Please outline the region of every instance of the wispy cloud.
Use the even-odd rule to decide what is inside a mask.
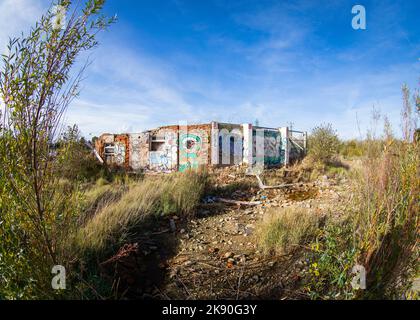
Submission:
[[[9,37],[13,37],[20,36],[21,32],[25,31],[29,31],[30,26],[34,24],[37,20],[48,7],[50,1],[46,0],[32,1],[34,0],[0,0],[0,51],[5,51]]]
[[[199,5],[176,0],[175,12],[166,12],[140,5],[134,16],[133,5],[123,1],[113,4],[115,8],[122,11],[120,22],[101,38],[102,45],[92,54],[93,62],[87,70],[81,96],[72,103],[66,117],[67,124],[77,123],[84,133],[97,135],[104,132],[140,131],[162,125],[187,121],[191,122],[208,121],[254,122],[257,118],[260,124],[275,127],[294,123],[295,128],[309,130],[321,122],[332,122],[341,136],[347,138],[359,136],[359,126],[363,132],[369,124],[370,111],[374,105],[388,115],[395,129],[399,128],[399,113],[401,102],[400,86],[406,81],[412,87],[417,85],[420,72],[419,54],[420,42],[405,22],[411,21],[410,4],[394,4],[388,0],[378,4],[367,1],[368,29],[365,33],[351,30],[351,4],[341,1],[295,1],[291,4],[287,2],[219,1],[206,2]],[[5,36],[27,29],[49,3],[49,1],[5,0],[0,3],[0,46]],[[149,18],[150,12],[159,15],[156,19]],[[150,10],[142,16],[143,9]]]
[[[184,98],[186,94],[185,89],[173,71],[171,66],[160,60],[140,52],[127,49],[118,49],[114,47],[104,47],[95,52],[96,57],[88,70],[89,76],[83,85],[84,89],[80,98],[74,102],[68,112],[66,121],[78,123],[83,132],[98,134],[105,130],[111,131],[128,130],[140,131],[156,126],[173,123],[183,120],[194,121],[200,121],[199,111]]]

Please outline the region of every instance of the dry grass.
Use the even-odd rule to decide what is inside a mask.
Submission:
[[[367,295],[374,298],[383,297],[392,297],[404,291],[404,286],[409,286],[410,281],[418,268],[419,249],[418,244],[420,205],[419,207],[420,180],[419,163],[420,149],[418,144],[399,142],[390,139],[383,143],[383,151],[373,157],[366,158],[356,180],[355,192],[358,196],[354,206],[356,210],[355,220],[356,240],[361,251],[359,262],[365,266],[368,276],[368,286]]]
[[[148,177],[141,181],[130,183],[125,186],[126,190],[119,199],[112,197],[100,209],[79,231],[76,237],[76,244],[79,249],[88,250],[98,252],[105,249],[106,245],[118,243],[131,230],[142,224],[146,219],[172,213],[179,215],[192,215],[202,196],[206,186],[207,176],[205,172],[189,172],[164,176]],[[101,197],[110,192],[112,185],[101,185],[93,188],[88,194],[89,202],[97,197]]]
[[[320,216],[304,208],[292,208],[272,209],[258,227],[257,232],[257,237],[258,243],[262,250],[267,253],[271,252],[280,253],[287,253],[295,247],[306,243],[312,239],[317,233]]]

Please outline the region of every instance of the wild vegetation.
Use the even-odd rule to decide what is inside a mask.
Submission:
[[[114,189],[114,196],[105,195],[107,199],[102,203],[90,219],[79,230],[76,240],[78,249],[99,252],[112,245],[125,243],[132,229],[146,223],[147,219],[158,219],[163,215],[175,214],[188,217],[192,217],[204,193],[207,182],[207,173],[203,172],[190,172],[162,177],[147,177],[141,180],[131,181],[126,186],[118,187],[122,190],[117,200],[115,196],[115,186],[108,185],[93,187],[87,194],[97,202],[99,198],[104,198],[105,192]]]
[[[393,137],[388,120],[384,116],[384,133],[382,137],[376,137],[371,129],[364,141],[351,141],[339,143],[335,133],[330,125],[315,128],[310,141],[316,137],[317,142],[310,145],[309,157],[303,164],[305,169],[310,161],[313,171],[309,179],[331,173],[332,168],[343,167],[339,158],[346,159],[357,157],[359,164],[354,166],[346,175],[351,186],[352,197],[338,220],[328,216],[324,225],[314,230],[316,223],[316,214],[312,211],[312,218],[308,219],[303,211],[297,211],[290,219],[290,212],[278,209],[273,217],[261,225],[260,242],[263,248],[284,250],[286,246],[303,245],[302,239],[315,238],[309,246],[306,254],[309,262],[306,275],[306,289],[310,297],[327,299],[340,298],[356,298],[371,299],[394,298],[400,299],[409,295],[413,279],[419,276],[418,260],[419,256],[418,237],[419,232],[420,156],[420,148],[415,136],[416,120],[420,111],[417,105],[417,117],[410,101],[419,101],[416,95],[412,100],[407,88],[403,86],[403,97],[402,126],[404,139],[400,140]],[[352,270],[355,265],[362,265],[366,272],[366,290],[354,290],[351,285],[353,277]],[[381,116],[376,112],[372,120],[377,122]]]
[[[418,94],[413,99],[407,86],[403,88],[402,139],[394,137],[388,121],[384,118],[384,134],[378,138],[373,128],[363,140],[341,141],[330,123],[315,127],[310,137],[308,157],[292,167],[272,170],[263,174],[266,184],[290,183],[307,188],[302,190],[279,189],[283,201],[273,205],[266,199],[273,194],[260,190],[254,177],[245,177],[244,170],[223,176],[204,170],[160,175],[130,174],[99,165],[76,126],[61,131],[63,113],[77,94],[81,72],[71,81],[71,68],[79,54],[96,46],[95,35],[115,21],[103,17],[100,13],[105,1],[88,0],[83,10],[75,11],[63,28],[54,12],[48,12],[26,37],[11,40],[0,71],[0,91],[4,106],[0,130],[0,299],[76,298],[81,299],[117,299],[123,297],[143,297],[150,294],[145,285],[148,275],[159,269],[167,279],[170,270],[178,280],[180,270],[170,268],[169,248],[175,252],[187,242],[196,246],[187,254],[202,252],[221,263],[209,266],[213,273],[205,273],[203,260],[199,272],[189,271],[194,259],[181,262],[190,279],[199,273],[213,291],[213,280],[219,280],[216,297],[240,298],[242,281],[246,272],[250,273],[247,285],[256,287],[259,281],[258,268],[275,279],[294,267],[296,260],[303,261],[303,267],[286,282],[292,289],[280,291],[291,298],[342,299],[417,298],[412,292],[412,280],[419,276],[418,258],[420,173],[419,169],[420,145],[415,135],[420,105]],[[225,235],[213,221],[223,223],[223,228],[244,216],[257,220],[257,211],[264,216],[255,226],[234,224],[231,233],[240,238],[237,247],[250,247],[255,256],[248,267],[236,268],[239,263],[246,263],[249,258],[229,251],[219,255],[220,245],[234,245],[233,241],[221,237]],[[331,181],[348,187],[344,205],[339,207],[332,197],[328,207],[314,207],[307,201],[304,206],[288,206],[321,196],[321,186]],[[51,289],[51,267],[58,264],[67,267],[68,289],[58,292]],[[366,270],[366,289],[356,289],[351,285],[354,278],[353,268],[358,265]],[[175,289],[162,280],[162,298],[182,289],[190,298],[194,296],[183,280]],[[280,297],[271,277],[267,283],[253,291],[267,297]],[[235,197],[237,207],[229,210],[214,201],[215,197]],[[189,224],[198,225],[208,223],[206,232],[191,240]],[[149,251],[156,250],[157,236],[166,256],[160,252],[152,259]],[[236,269],[240,272],[233,291],[231,280]],[[66,11],[71,7],[71,1],[58,1]],[[374,111],[373,122],[379,121],[380,115]],[[261,250],[263,258],[259,257],[255,249]],[[242,209],[244,203],[252,208]],[[284,267],[275,270],[276,264]]]
[[[100,11],[104,4],[104,0],[88,0],[83,8],[76,8],[64,24],[64,12],[70,10],[71,2],[63,0],[45,14],[26,36],[10,40],[6,54],[2,55],[2,66],[0,74],[0,91],[4,107],[1,114],[0,157],[2,168],[0,175],[1,211],[1,227],[0,297],[11,298],[40,297],[48,296],[51,292],[49,281],[52,265],[64,264],[70,260],[64,248],[65,234],[71,231],[78,213],[78,183],[61,184],[58,172],[66,169],[59,169],[61,164],[66,164],[66,153],[61,149],[55,149],[55,143],[60,135],[62,115],[78,92],[79,84],[84,68],[75,74],[71,68],[80,54],[97,46],[96,36],[98,32],[106,28],[114,19],[101,16]]]
[[[322,125],[315,127],[312,131],[308,139],[309,149],[308,155],[312,160],[321,162],[326,164],[334,160],[334,159],[338,154],[340,143],[338,136],[336,132],[333,128],[331,124],[322,124]]]
[[[274,251],[280,254],[288,252],[297,248],[302,245],[308,244],[316,235],[318,230],[318,224],[321,220],[319,215],[315,214],[309,210],[304,208],[298,209],[294,208],[292,209],[289,208],[280,210],[276,209],[266,213],[267,215],[264,219],[258,231],[259,244],[264,250],[266,252]]]

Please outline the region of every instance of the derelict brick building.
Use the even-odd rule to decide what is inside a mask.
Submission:
[[[109,165],[121,166],[129,170],[176,171],[184,171],[189,168],[197,168],[201,166],[255,165],[262,164],[266,167],[277,167],[288,164],[304,155],[306,151],[306,143],[307,137],[306,132],[292,131],[288,127],[276,128],[258,127],[251,124],[235,124],[213,122],[206,124],[164,126],[156,129],[139,133],[121,134],[103,134],[95,141],[95,149],[101,158]]]

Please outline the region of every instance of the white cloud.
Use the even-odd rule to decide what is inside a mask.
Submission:
[[[311,130],[314,126],[323,122],[331,122],[337,130],[342,138],[356,138],[360,136],[359,129],[363,135],[369,125],[371,111],[373,104],[389,117],[395,130],[399,129],[399,115],[401,104],[400,89],[403,79],[413,80],[413,66],[408,64],[388,66],[380,72],[369,70],[359,73],[345,67],[294,79],[274,78],[239,82],[238,91],[228,84],[223,88],[223,81],[217,79],[219,86],[205,76],[189,78],[188,76],[175,71],[173,66],[163,61],[129,49],[116,49],[119,45],[114,48],[104,47],[95,53],[96,60],[87,71],[89,79],[84,85],[85,89],[80,100],[74,102],[69,111],[67,119],[69,123],[77,123],[85,134],[92,133],[96,135],[106,132],[140,131],[167,124],[175,124],[182,120],[193,122],[217,120],[222,122],[251,123],[258,119],[261,125],[277,127],[293,122],[296,129]],[[191,100],[187,98],[192,90],[201,94]]]
[[[412,65],[386,65],[376,69],[362,63],[360,69],[355,61],[362,60],[360,53],[375,57],[375,49],[369,50],[344,49],[333,52],[310,50],[305,40],[312,39],[313,33],[311,22],[288,16],[282,5],[270,11],[265,10],[247,15],[237,15],[234,20],[242,26],[267,35],[253,43],[219,35],[209,36],[209,47],[222,47],[218,57],[194,55],[191,51],[177,52],[178,58],[165,54],[150,54],[134,49],[132,43],[124,43],[109,38],[112,31],[106,35],[102,45],[93,53],[94,62],[86,71],[87,79],[83,84],[81,97],[73,102],[69,109],[65,120],[69,124],[77,123],[84,133],[97,135],[103,132],[136,132],[167,124],[175,124],[179,121],[200,122],[216,121],[253,122],[258,119],[261,125],[277,127],[293,122],[297,129],[309,130],[321,122],[331,122],[344,138],[359,137],[357,119],[363,134],[368,125],[371,108],[375,105],[388,115],[396,131],[399,129],[400,87],[403,81],[408,81],[410,86],[419,68]],[[13,0],[0,0],[0,48],[7,37],[29,28],[45,9],[49,1]],[[300,2],[305,8],[313,2]],[[303,9],[291,6],[294,11]]]
[[[141,52],[135,52],[128,48],[121,49],[117,44],[112,46],[104,46],[95,51],[93,64],[86,71],[88,78],[83,84],[83,89],[80,99],[75,100],[70,106],[66,118],[67,123],[77,123],[83,132],[97,135],[105,131],[120,132],[127,130],[141,131],[161,125],[177,123],[181,121],[197,122],[202,119],[203,112],[185,100],[185,89],[170,65],[158,59],[153,58]]]
[[[32,25],[36,22],[48,7],[50,1],[44,0],[37,1],[31,0],[0,0],[0,51],[3,52],[6,48],[9,37],[14,37],[19,36],[22,32],[27,33]]]

